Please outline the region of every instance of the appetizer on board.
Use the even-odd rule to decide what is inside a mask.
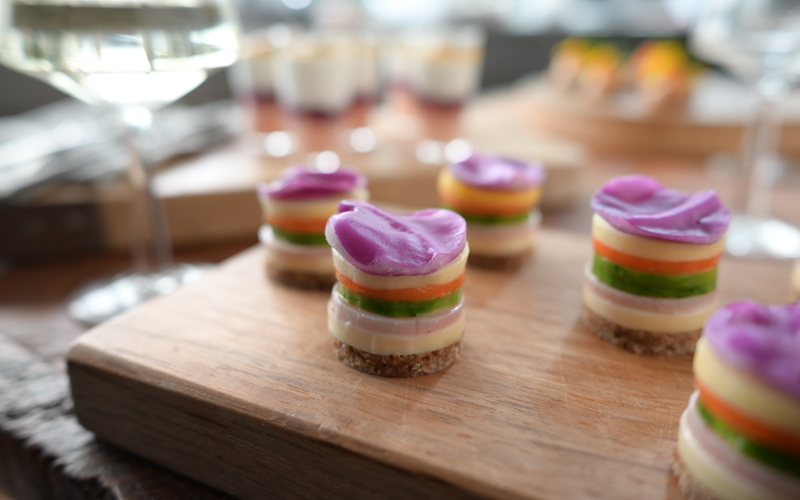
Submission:
[[[594,255],[584,274],[582,319],[591,332],[605,340],[639,354],[679,355],[692,353],[705,321],[717,307],[716,281],[718,261],[724,249],[724,236],[730,221],[730,213],[711,189],[690,194],[666,188],[653,178],[638,175],[613,178],[597,192],[592,201],[594,212],[592,227]]]
[[[338,284],[334,286],[328,308],[328,324],[340,360],[346,365],[366,373],[390,377],[412,377],[435,372],[450,366],[459,356],[465,325],[464,300],[461,292],[469,249],[466,239],[466,221],[454,212],[442,209],[428,209],[404,215],[390,213],[366,202],[346,200],[339,205],[339,214],[330,218],[326,230],[327,239],[333,249],[333,258]]]
[[[305,166],[296,166],[287,170],[281,179],[259,186],[258,194],[263,210],[264,223],[259,231],[259,238],[266,248],[266,270],[268,277],[274,281],[294,288],[326,290],[335,283],[335,277],[331,250],[325,238],[325,228],[329,217],[337,212],[338,203],[344,198],[365,200],[369,198],[365,177],[357,171],[345,168],[329,173],[319,172]]]

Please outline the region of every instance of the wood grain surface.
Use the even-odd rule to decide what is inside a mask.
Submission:
[[[462,360],[444,372],[414,379],[382,379],[350,370],[335,359],[326,325],[326,293],[303,293],[270,284],[262,274],[263,255],[258,247],[230,260],[199,283],[119,317],[80,338],[67,356],[78,420],[103,439],[216,488],[241,498],[410,498],[477,497],[534,499],[623,498],[674,499],[681,497],[667,471],[680,417],[692,390],[691,359],[637,356],[598,340],[578,324],[582,270],[590,255],[589,238],[543,229],[537,255],[520,272],[504,274],[469,269],[465,286],[468,323]],[[722,302],[747,297],[769,302],[785,301],[790,263],[722,260],[720,271]]]

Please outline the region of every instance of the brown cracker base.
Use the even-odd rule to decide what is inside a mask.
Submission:
[[[288,287],[305,290],[312,290],[329,291],[337,281],[333,273],[322,274],[305,272],[289,270],[274,266],[266,265],[266,275],[273,281]]]
[[[637,354],[651,354],[672,356],[694,354],[696,344],[701,335],[702,329],[678,333],[660,333],[623,327],[612,322],[595,313],[583,304],[581,315],[581,320],[593,334],[606,341]]]
[[[458,359],[461,348],[461,340],[443,348],[426,353],[397,355],[377,355],[352,347],[334,338],[334,344],[337,356],[347,366],[368,374],[389,377],[416,377],[436,372],[447,368]]]
[[[679,488],[687,500],[721,500],[704,486],[694,477],[680,457],[676,446],[673,452],[673,459],[670,469],[671,474],[676,478]]]
[[[467,264],[472,267],[490,270],[515,270],[521,267],[530,257],[532,252],[526,251],[525,253],[506,256],[498,256],[475,254],[471,253],[468,257]]]

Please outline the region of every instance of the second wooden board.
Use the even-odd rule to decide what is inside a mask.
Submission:
[[[693,387],[691,359],[636,356],[593,337],[578,322],[582,273],[591,253],[588,237],[542,231],[537,254],[520,272],[505,274],[469,270],[465,287],[468,323],[462,359],[445,372],[413,379],[387,379],[365,375],[344,366],[335,357],[326,324],[327,294],[293,291],[266,281],[260,248],[230,260],[199,283],[119,317],[80,338],[69,353],[69,371],[79,421],[102,438],[181,473],[242,498],[466,498],[475,497],[537,499],[675,499],[680,497],[668,471],[679,420]],[[770,264],[723,260],[720,270],[723,301],[746,296],[772,302],[782,301],[788,279],[789,263]]]
[[[561,92],[544,83],[535,84],[525,89],[528,93],[528,108],[523,108],[529,123],[535,129],[579,141],[595,151],[644,155],[664,154],[674,156],[704,157],[719,153],[737,155],[741,152],[745,129],[754,119],[757,107],[755,91],[726,78],[711,74],[699,79],[688,102],[657,111],[649,110],[633,91],[622,91],[602,99],[595,99],[577,92],[567,93]],[[794,157],[800,156],[800,100],[793,97],[780,105],[785,119],[782,134],[782,154]]]

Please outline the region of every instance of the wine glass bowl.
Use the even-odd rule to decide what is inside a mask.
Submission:
[[[293,29],[281,23],[265,28],[257,29],[242,35],[240,57],[228,72],[229,82],[233,95],[243,113],[245,124],[243,140],[249,152],[256,156],[285,157],[294,153],[297,148],[297,140],[295,134],[287,129],[288,125],[277,102],[274,87],[273,60],[278,50],[290,40]]]
[[[746,82],[756,84],[765,74],[776,72],[788,80],[796,79],[800,71],[800,2],[789,0],[766,0],[754,1],[739,0],[731,2],[712,1],[707,4],[692,32],[691,47],[696,54],[722,66]]]
[[[0,63],[46,82],[80,100],[115,111],[126,132],[125,137],[130,155],[128,173],[130,185],[131,245],[135,271],[89,287],[75,296],[68,309],[73,317],[90,324],[98,323],[154,296],[170,293],[182,284],[198,279],[199,268],[174,264],[166,222],[152,189],[146,144],[153,110],[168,104],[200,85],[211,73],[233,63],[238,55],[238,26],[233,5],[229,0],[0,0]]]
[[[726,250],[735,256],[792,258],[800,256],[800,230],[783,222],[770,217],[771,190],[779,175],[780,165],[779,152],[782,104],[789,94],[791,86],[800,75],[800,0],[717,0],[706,3],[692,31],[690,41],[692,49],[697,55],[720,65],[753,87],[758,94],[759,102],[754,121],[745,136],[740,173],[738,202],[728,235]]]
[[[153,109],[171,103],[203,82],[212,71],[232,64],[237,57],[236,26],[231,5],[223,2],[188,3],[146,0],[135,4],[93,2],[49,3],[3,2],[6,12],[0,25],[0,61],[12,68],[43,80],[63,91],[91,104],[130,105],[144,106]]]

